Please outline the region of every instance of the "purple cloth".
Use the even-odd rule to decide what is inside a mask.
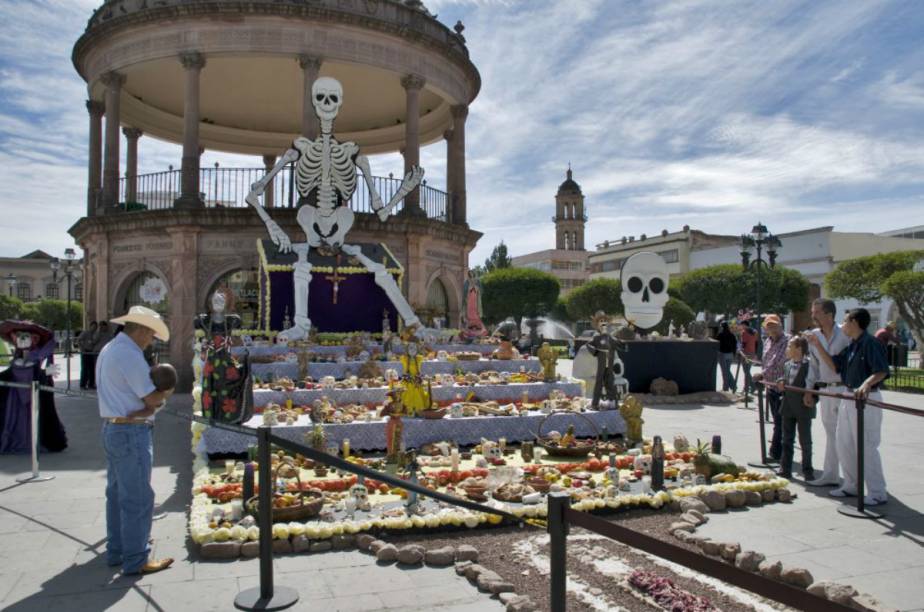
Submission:
[[[0,454],[23,454],[31,452],[31,393],[29,389],[19,388],[0,387]],[[39,443],[44,450],[55,452],[62,450],[67,446],[66,435],[55,409],[53,392],[41,391],[39,395]],[[0,373],[0,381],[30,384],[34,379],[45,385],[53,385],[53,381],[43,371],[45,359],[51,364],[56,343],[52,339],[41,348],[28,353],[28,360],[34,363],[30,366],[20,366],[12,365],[6,370]]]

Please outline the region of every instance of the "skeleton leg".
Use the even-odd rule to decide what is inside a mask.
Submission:
[[[388,272],[383,264],[375,262],[363,255],[360,246],[344,244],[341,248],[347,254],[357,258],[365,268],[374,273],[376,284],[383,288],[392,303],[395,307],[407,326],[420,326],[420,321],[401,292],[392,275]]]
[[[309,246],[305,244],[292,245],[298,256],[298,260],[294,265],[293,278],[295,310],[293,327],[280,333],[279,336],[289,341],[301,340],[307,337],[311,324],[308,314],[308,307],[309,285],[312,277],[310,273],[313,266],[307,260]]]

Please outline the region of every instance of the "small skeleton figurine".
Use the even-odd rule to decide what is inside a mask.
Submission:
[[[363,510],[367,512],[371,510],[371,506],[368,497],[368,490],[364,484],[357,483],[350,488],[350,495],[355,501],[355,509]]]
[[[370,195],[373,208],[383,222],[387,220],[390,211],[420,184],[424,173],[420,167],[413,167],[387,205],[374,187],[368,159],[359,153],[359,147],[353,142],[340,143],[333,135],[333,124],[343,103],[343,90],[339,81],[323,76],[312,84],[312,101],[321,126],[320,136],[314,141],[299,136],[268,174],[252,185],[246,200],[256,211],[266,226],[273,244],[283,253],[294,251],[298,258],[294,266],[295,311],[294,326],[279,335],[288,340],[300,340],[308,335],[311,325],[308,315],[308,295],[312,267],[307,258],[310,248],[326,247],[336,253],[342,251],[355,258],[375,276],[375,281],[386,293],[407,326],[421,325],[411,308],[394,279],[382,263],[372,261],[363,254],[359,246],[343,243],[353,224],[355,215],[348,204],[357,186],[357,169],[361,170]],[[291,162],[296,162],[296,185],[300,196],[297,220],[306,235],[306,242],[293,244],[288,236],[260,205],[259,197],[276,174]]]

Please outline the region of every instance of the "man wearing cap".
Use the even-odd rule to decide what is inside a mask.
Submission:
[[[854,399],[842,399],[838,410],[837,449],[843,480],[841,486],[828,492],[834,497],[857,495],[859,475],[857,471],[857,436],[862,434],[864,442],[864,475],[867,491],[864,501],[866,505],[878,505],[886,502],[888,498],[879,448],[881,437],[882,409],[868,404],[865,408],[863,432],[858,432],[857,412]],[[851,339],[849,345],[838,354],[830,355],[816,336],[810,336],[809,340],[825,363],[838,372],[849,393],[853,394],[856,399],[869,399],[881,400],[880,385],[889,375],[889,368],[884,347],[867,330],[871,318],[867,309],[857,308],[847,312],[842,325],[842,332]]]
[[[790,337],[783,332],[782,322],[779,316],[775,314],[768,314],[763,321],[763,327],[767,335],[761,360],[762,372],[754,376],[754,380],[776,381],[783,377],[783,368],[786,359],[785,352]],[[772,387],[766,387],[767,402],[773,419],[773,430],[769,452],[769,458],[775,461],[780,461],[782,450],[782,421],[780,417],[782,394]]]
[[[102,350],[95,365],[100,414],[103,419],[102,440],[107,460],[106,516],[107,520],[107,561],[110,566],[122,565],[124,574],[149,574],[165,569],[172,564],[173,559],[151,560],[149,540],[154,506],[154,492],[151,486],[153,447],[153,415],[173,390],[158,391],[153,383],[143,353],[156,337],[164,341],[169,341],[169,330],[157,312],[142,306],[133,306],[127,315],[111,320],[114,324],[124,325],[123,333],[117,334]]]

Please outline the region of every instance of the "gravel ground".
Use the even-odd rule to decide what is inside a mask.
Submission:
[[[568,610],[611,610],[619,608],[632,611],[655,611],[664,609],[626,583],[627,575],[616,576],[610,575],[614,571],[618,574],[636,569],[652,571],[673,581],[675,585],[694,595],[705,597],[718,609],[728,612],[751,611],[756,609],[731,595],[694,578],[681,575],[639,551],[579,528],[573,528],[569,537],[568,564],[569,585]],[[527,595],[543,610],[549,610],[548,539],[540,529],[509,527],[482,532],[463,532],[435,535],[384,536],[385,540],[399,546],[412,543],[434,548],[449,545],[471,544],[480,551],[479,563],[496,572],[515,586],[518,594]],[[697,547],[683,543],[667,534],[667,527],[678,518],[678,513],[641,509],[623,512],[608,518],[622,525],[697,552]],[[772,606],[768,601],[752,596],[766,606]],[[788,609],[778,604],[772,604],[773,609]]]

